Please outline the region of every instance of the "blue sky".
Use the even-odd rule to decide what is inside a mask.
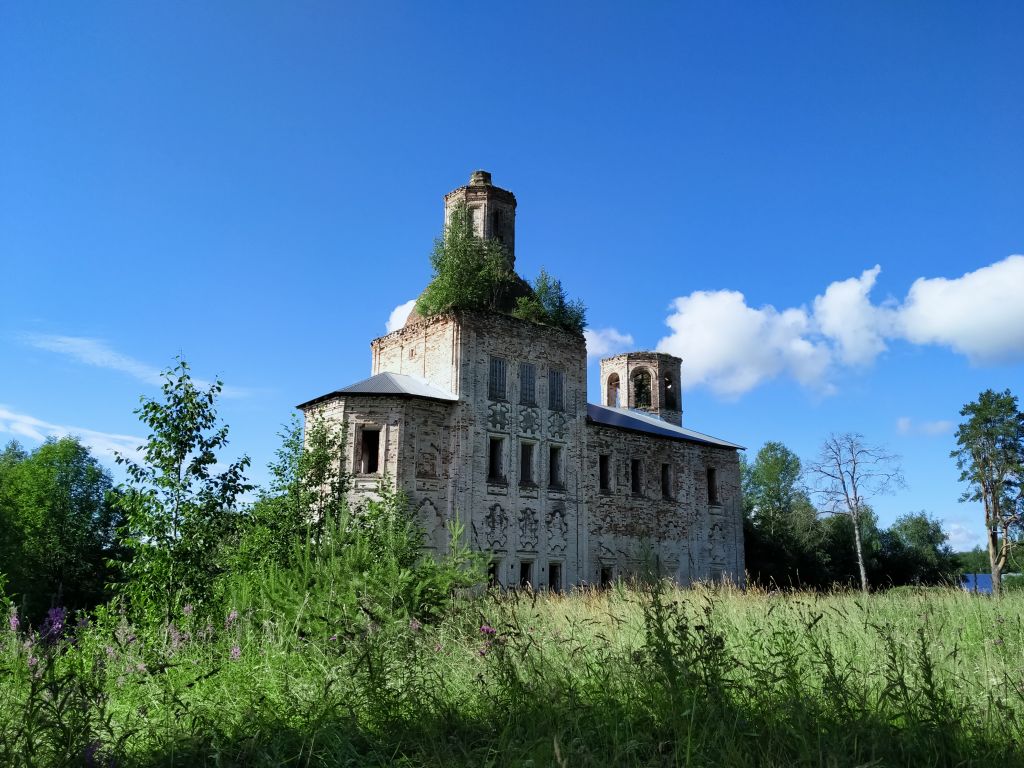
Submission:
[[[135,445],[144,433],[132,413],[140,395],[156,395],[157,372],[183,353],[201,378],[222,377],[229,388],[220,410],[260,480],[292,405],[369,375],[369,339],[382,334],[393,309],[416,296],[430,277],[428,254],[442,223],[442,195],[481,167],[518,196],[517,268],[529,279],[544,265],[588,304],[592,349],[661,348],[683,356],[685,424],[751,447],[778,439],[809,459],[827,433],[855,430],[903,455],[908,490],[875,502],[883,523],[924,508],[945,521],[956,546],[976,543],[980,509],[961,503],[950,451],[959,408],[987,387],[1024,393],[1024,256],[1024,189],[1024,73],[1019,54],[1024,8],[1020,3],[615,3],[457,4],[177,3],[4,4],[0,14],[0,440],[15,437],[31,448],[44,435],[72,431],[100,450]]]

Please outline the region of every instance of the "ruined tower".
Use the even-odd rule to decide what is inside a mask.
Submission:
[[[469,209],[477,236],[496,240],[502,243],[508,255],[510,268],[515,269],[515,223],[516,199],[513,193],[493,185],[490,172],[478,170],[472,173],[468,184],[450,192],[444,197],[445,211],[445,226],[447,227],[452,209],[460,203],[464,203]]]
[[[680,384],[682,359],[665,353],[649,352],[632,352],[602,359],[600,372],[602,391],[601,401],[605,406],[629,408],[646,412],[674,425],[681,425],[682,414]]]

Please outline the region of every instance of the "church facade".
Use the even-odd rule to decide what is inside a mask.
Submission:
[[[655,572],[685,584],[701,580],[743,580],[744,560],[738,445],[682,426],[681,359],[663,353],[632,352],[601,360],[599,403],[587,403],[587,349],[582,335],[512,317],[506,313],[458,311],[426,317],[412,313],[403,328],[372,341],[371,378],[300,404],[307,423],[320,418],[346,430],[345,465],[352,477],[348,501],[354,506],[372,496],[383,479],[404,492],[426,534],[426,548],[442,554],[450,544],[448,520],[461,519],[472,547],[490,553],[492,583],[559,590],[578,584],[606,585],[614,579]],[[477,171],[471,181],[445,196],[446,221],[454,205],[467,204],[478,236],[500,239],[514,268],[515,196],[491,183],[490,174]]]

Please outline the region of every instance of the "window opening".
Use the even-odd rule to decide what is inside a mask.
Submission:
[[[360,458],[361,462],[360,471],[363,474],[374,474],[378,472],[379,464],[380,430],[369,428],[363,428],[361,432],[360,453]]]
[[[533,406],[536,405],[536,369],[534,364],[528,363],[520,363],[519,369],[520,375],[520,404]]]
[[[610,455],[599,455],[599,487],[601,491],[610,491]]]
[[[549,409],[555,411],[562,411],[564,408],[564,379],[562,371],[552,370],[549,373]]]
[[[496,587],[500,586],[499,572],[500,566],[500,561],[496,560],[492,560],[489,564],[488,569],[488,585],[491,587]]]
[[[634,495],[640,495],[642,490],[641,477],[641,461],[638,459],[631,459],[631,490]]]
[[[618,373],[613,373],[608,377],[606,391],[606,405],[609,407],[620,407],[621,403],[620,396],[620,379]]]
[[[708,467],[706,471],[707,479],[707,487],[708,501],[709,505],[719,505],[720,503],[718,495],[716,471],[715,467]]]
[[[491,356],[490,360],[488,394],[490,400],[502,400],[506,399],[506,362],[504,358]]]
[[[613,582],[613,568],[609,566],[602,566],[600,570],[600,585],[601,589],[607,589],[611,587]]]
[[[488,481],[493,482],[504,482],[503,461],[503,439],[499,437],[491,437],[489,441],[489,450]]]
[[[633,399],[635,408],[651,408],[651,376],[649,372],[641,370],[634,373],[632,379]]]
[[[535,485],[533,468],[534,460],[534,443],[522,442],[520,445],[520,485]]]
[[[562,580],[561,563],[549,563],[548,570],[548,590],[554,592],[562,592]]]
[[[494,210],[491,214],[491,237],[502,243],[504,240],[501,225],[502,221],[501,210]]]
[[[665,380],[665,408],[668,410],[678,410],[678,403],[674,383],[670,375],[666,374],[664,378]]]
[[[559,446],[551,446],[549,450],[549,486],[557,488],[561,488],[563,485],[562,468],[561,464],[562,454],[562,448]]]
[[[670,499],[673,497],[671,479],[671,469],[670,464],[664,463],[661,466],[661,481],[662,495],[664,499]]]

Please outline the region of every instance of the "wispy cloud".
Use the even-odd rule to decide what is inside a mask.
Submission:
[[[144,443],[144,439],[136,436],[104,432],[80,427],[55,424],[10,409],[0,404],[0,434],[7,433],[15,438],[40,443],[51,437],[58,438],[69,436],[77,437],[81,442],[102,457],[112,459],[115,451],[135,459],[139,458],[138,447]]]
[[[939,420],[918,422],[914,422],[910,417],[902,416],[897,419],[896,426],[898,434],[906,436],[919,435],[931,437],[943,435],[952,432],[955,425],[953,421],[947,420]]]
[[[158,387],[163,383],[160,369],[119,352],[110,347],[104,340],[94,338],[47,334],[24,334],[22,338],[29,346],[59,354],[86,365],[122,373],[150,385]],[[223,397],[234,398],[247,396],[251,392],[247,389],[224,385],[222,392]],[[212,382],[204,379],[192,377],[196,386],[203,389],[209,388]]]
[[[944,531],[947,533],[947,542],[954,551],[966,551],[982,545],[984,541],[983,535],[980,531],[958,520],[946,519],[942,521]]]
[[[588,358],[599,358],[629,350],[635,344],[632,335],[619,332],[616,328],[593,329],[588,328],[584,332]]]

